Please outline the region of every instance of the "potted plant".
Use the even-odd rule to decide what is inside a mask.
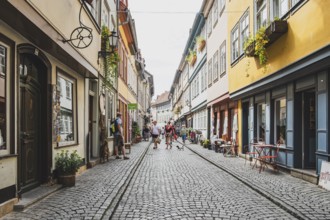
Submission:
[[[198,50],[199,52],[203,51],[204,47],[205,49],[206,42],[205,38],[202,36],[200,35],[196,37],[196,43],[198,46]]]
[[[276,17],[275,17],[273,21],[270,24],[265,30],[265,34],[266,34],[269,40],[268,44],[271,44],[279,38],[288,31],[288,24],[286,20],[281,20],[280,18]]]
[[[188,62],[192,67],[194,65],[197,59],[197,56],[196,51],[189,49],[189,53],[186,58],[186,62],[187,60]]]
[[[132,130],[133,134],[132,134],[135,141],[137,143],[141,142],[142,138],[141,135],[141,131],[137,122],[135,121],[133,121],[132,126]]]
[[[57,172],[58,176],[59,183],[63,184],[65,186],[74,186],[75,184],[75,175],[83,161],[79,155],[78,155],[76,150],[69,154],[69,152],[67,149],[66,151],[62,150],[61,153],[57,153],[56,157],[55,158],[55,168]]]
[[[210,140],[209,139],[205,139],[203,143],[204,148],[209,148],[210,142]]]
[[[267,53],[266,50],[266,46],[269,41],[269,40],[266,34],[265,33],[266,28],[265,27],[261,27],[257,32],[255,36],[255,55],[258,56],[260,65],[263,65],[267,63],[268,59]]]
[[[246,56],[251,57],[255,56],[255,40],[253,36],[251,36],[247,38],[244,43],[243,48],[244,52]]]

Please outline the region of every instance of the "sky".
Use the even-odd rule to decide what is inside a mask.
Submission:
[[[202,4],[202,0],[128,0],[128,7],[135,22],[137,36],[138,46],[141,51],[141,55],[145,58],[146,70],[154,76],[155,93],[153,99],[165,91],[169,91],[173,82],[175,74],[181,60],[189,35],[189,31],[193,24],[196,14],[200,9]]]

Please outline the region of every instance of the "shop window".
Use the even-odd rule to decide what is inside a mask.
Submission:
[[[258,139],[261,140],[265,141],[265,131],[266,119],[265,114],[266,110],[266,106],[263,102],[263,104],[258,104],[257,109],[257,131]]]
[[[7,64],[6,66],[7,60],[7,52],[6,48],[0,45],[0,150],[5,150],[7,149],[7,145],[6,140],[7,140],[6,117],[7,119],[6,110],[6,87],[6,78]]]
[[[275,134],[274,139],[275,137],[275,143],[279,143],[280,145],[285,146],[286,144],[286,114],[287,116],[286,107],[286,98],[283,98],[275,100],[275,106],[274,104],[275,110],[274,112],[275,116]]]
[[[74,97],[75,92],[76,82],[72,79],[59,73],[58,72],[57,79],[57,86],[63,88],[60,88],[60,91],[64,91],[67,93],[66,94],[60,97],[60,128],[59,135],[60,137],[58,142],[59,146],[63,146],[75,144],[77,141],[77,137],[75,125],[75,95]]]

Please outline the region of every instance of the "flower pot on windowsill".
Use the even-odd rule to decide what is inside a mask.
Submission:
[[[195,55],[193,55],[191,59],[190,64],[191,66],[195,66],[194,65],[197,59],[197,56]]]
[[[199,52],[203,51],[204,47],[205,49],[206,41],[205,40],[201,40],[198,46],[198,50]]]
[[[250,43],[245,49],[244,52],[247,57],[254,57],[255,55],[255,42]]]
[[[268,44],[266,45],[270,45],[271,44],[288,31],[288,24],[286,20],[278,20],[274,21],[266,28],[265,33],[269,40]]]

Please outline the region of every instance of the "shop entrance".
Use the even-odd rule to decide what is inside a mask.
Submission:
[[[19,86],[20,90],[19,99],[19,146],[18,150],[19,156],[19,176],[18,176],[20,191],[25,192],[39,185],[47,180],[48,171],[47,161],[49,128],[52,127],[47,122],[47,109],[48,105],[47,98],[47,68],[39,58],[32,54],[21,54],[19,60],[19,76],[20,82]]]
[[[303,168],[306,169],[315,169],[316,167],[316,132],[315,127],[316,129],[315,116],[315,92],[313,91],[306,91],[308,92],[303,92],[303,106],[302,122],[303,126],[302,127],[302,135],[303,141],[302,139],[303,153]]]

